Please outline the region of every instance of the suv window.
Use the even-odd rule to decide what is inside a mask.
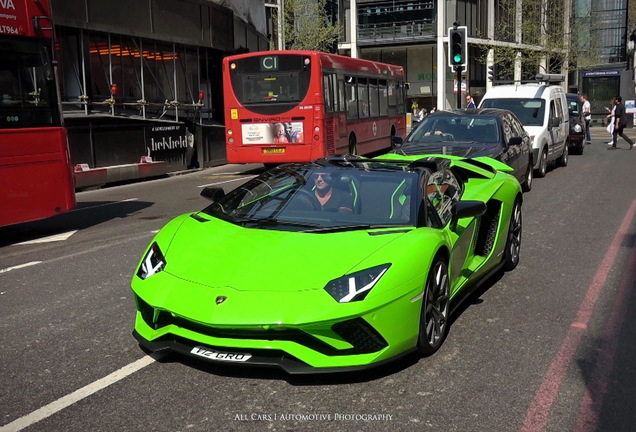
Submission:
[[[484,99],[479,107],[484,108],[497,108],[506,109],[513,112],[522,123],[524,126],[541,126],[543,125],[546,106],[545,100],[532,98],[503,98],[499,99]]]

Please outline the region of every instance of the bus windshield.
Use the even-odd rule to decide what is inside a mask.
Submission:
[[[240,104],[250,107],[253,111],[265,114],[270,114],[271,105],[278,103],[286,104],[285,110],[289,109],[289,104],[297,104],[304,99],[308,91],[310,79],[310,57],[300,55],[267,55],[234,60],[230,67],[230,76],[232,87]],[[265,105],[265,111],[261,112],[258,105]]]
[[[52,68],[49,54],[45,46],[36,40],[4,39],[0,42],[0,128],[15,128],[57,126],[59,122],[53,114],[55,103],[54,85]]]

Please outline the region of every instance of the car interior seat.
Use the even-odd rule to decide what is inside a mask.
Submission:
[[[358,179],[354,176],[350,174],[343,174],[336,183],[334,183],[333,187],[338,188],[350,194],[353,200],[354,208],[354,214],[360,214],[361,208],[361,202],[359,188],[360,190],[360,183]]]
[[[410,212],[411,190],[410,181],[404,179],[395,189],[391,195],[389,219],[406,222],[410,219]]]

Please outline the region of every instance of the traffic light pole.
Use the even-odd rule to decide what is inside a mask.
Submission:
[[[468,53],[467,42],[467,26],[459,26],[457,22],[453,22],[453,27],[448,27],[448,61],[449,65],[456,73],[456,77],[457,109],[461,109],[461,100],[462,96],[461,92],[462,86],[461,80],[462,76],[462,71],[468,66],[467,57]]]
[[[460,66],[455,66],[456,76],[456,82],[457,104],[456,108],[461,110],[461,101],[462,97],[461,92],[461,74],[463,70],[463,68],[460,64]]]

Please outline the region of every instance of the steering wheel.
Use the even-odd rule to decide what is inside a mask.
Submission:
[[[298,189],[294,198],[296,200],[304,206],[312,210],[320,210],[319,204],[316,198],[308,191],[304,189]]]

